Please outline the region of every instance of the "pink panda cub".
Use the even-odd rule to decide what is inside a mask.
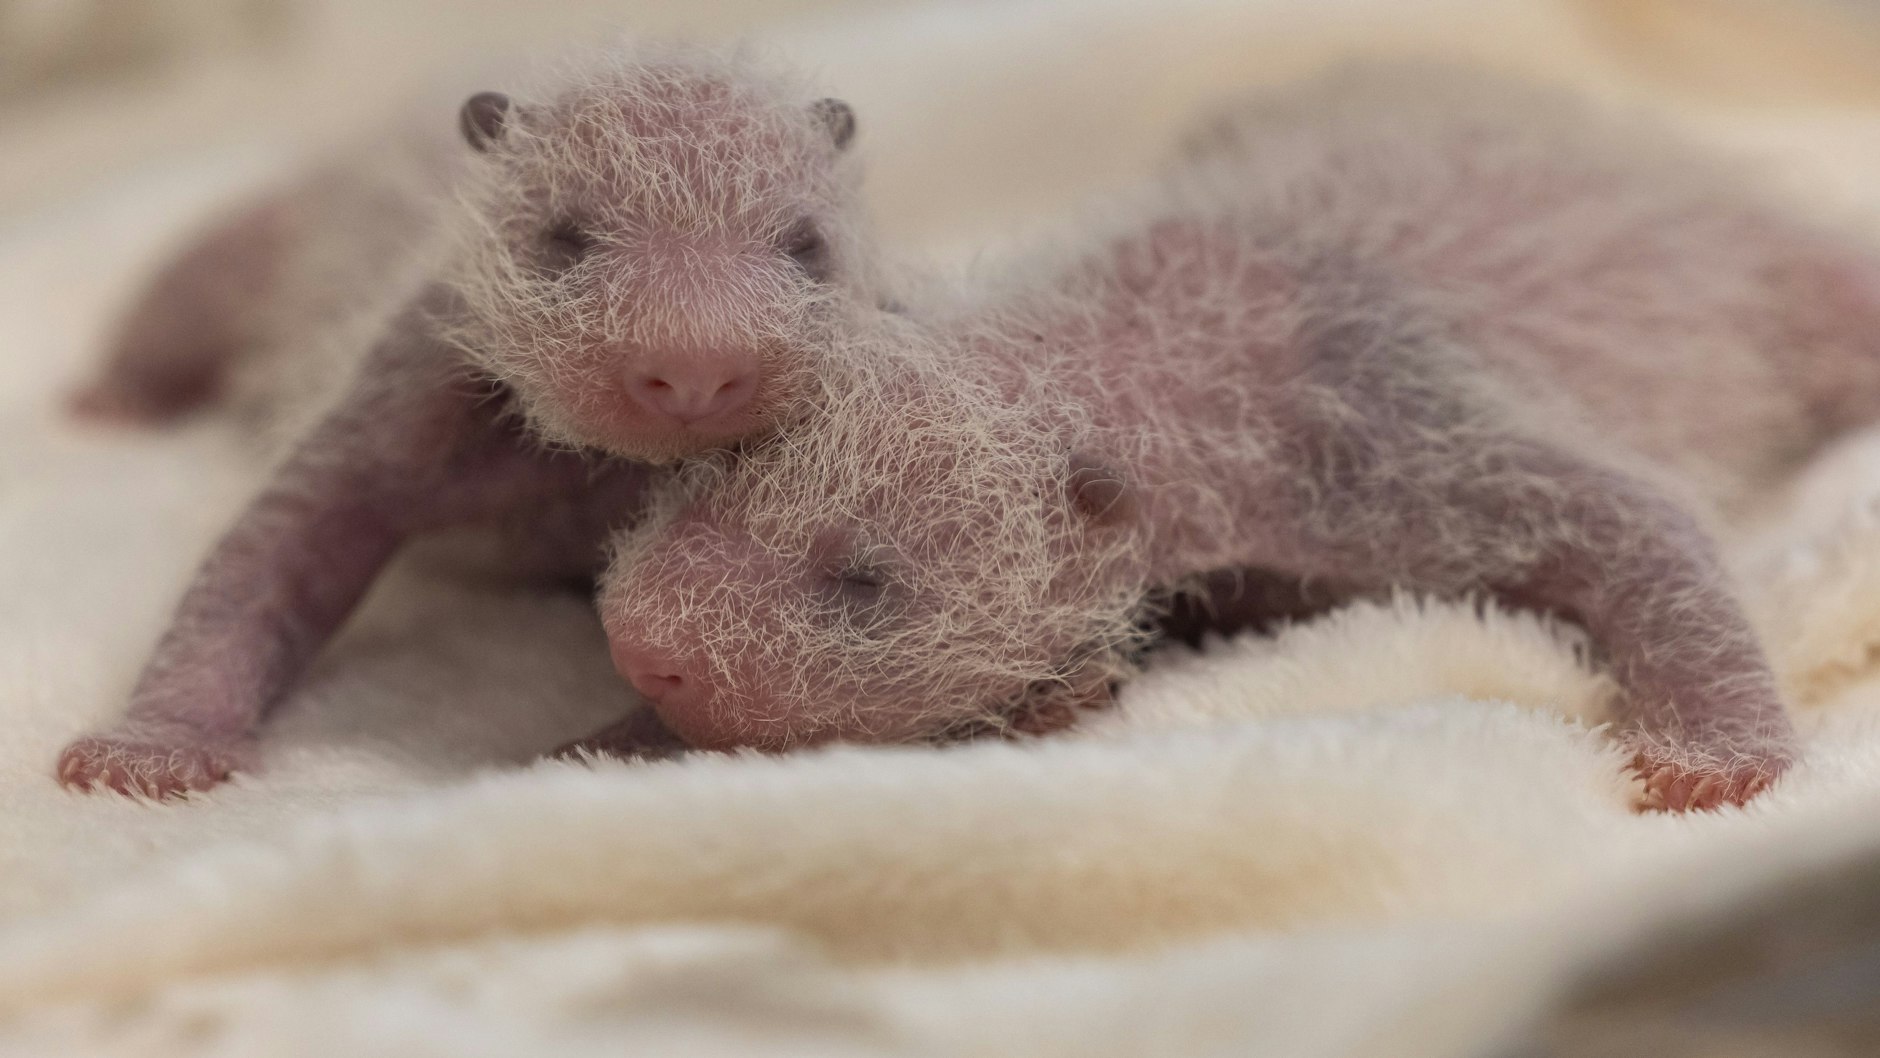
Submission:
[[[834,344],[815,413],[734,460],[707,459],[663,489],[650,517],[621,538],[600,602],[618,668],[690,744],[780,750],[832,740],[901,741],[1060,723],[1125,678],[1171,594],[1190,593],[1189,612],[1245,615],[1242,576],[1321,586],[1321,596],[1403,589],[1453,596],[1490,595],[1584,624],[1621,689],[1615,707],[1651,806],[1679,810],[1744,802],[1793,763],[1794,733],[1767,662],[1707,529],[1880,406],[1880,290],[1870,249],[1812,225],[1650,121],[1615,117],[1541,88],[1471,73],[1393,67],[1334,74],[1236,111],[1184,159],[1075,235],[912,317],[863,320]]]
[[[208,556],[133,690],[125,718],[66,747],[56,771],[68,786],[166,796],[209,787],[254,763],[257,722],[289,689],[392,558],[411,544],[470,527],[491,537],[500,560],[539,578],[590,578],[602,568],[608,532],[636,517],[653,461],[734,444],[772,429],[804,402],[844,312],[877,299],[847,105],[814,93],[802,78],[740,52],[648,44],[585,63],[516,102],[496,92],[474,95],[460,111],[464,159],[429,199],[410,199],[413,231],[435,228],[435,257],[418,261],[399,309],[358,359],[346,389],[292,447],[266,487]],[[245,299],[270,297],[269,282],[320,233],[275,222],[293,201],[259,204],[179,257],[132,314],[105,380],[83,404],[162,419],[213,400],[256,334],[249,322],[224,316]],[[387,276],[380,262],[361,262],[360,276]],[[328,201],[301,219],[344,207]]]

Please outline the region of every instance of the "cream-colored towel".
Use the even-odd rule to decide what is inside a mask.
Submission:
[[[1824,463],[1737,553],[1810,746],[1803,765],[1746,811],[1685,818],[1634,815],[1620,755],[1593,729],[1599,680],[1576,663],[1571,636],[1530,617],[1408,601],[1359,607],[1280,635],[1164,654],[1111,715],[1070,738],[939,751],[842,749],[781,759],[703,758],[650,766],[530,763],[535,754],[612,716],[626,703],[585,602],[394,576],[266,730],[264,767],[201,800],[158,806],[59,791],[48,772],[61,741],[114,712],[190,566],[255,480],[232,429],[209,422],[161,439],[84,435],[59,419],[54,395],[84,367],[110,307],[168,237],[257,169],[249,152],[224,150],[110,176],[74,198],[15,213],[0,236],[0,707],[0,1053],[301,1055],[524,1054],[1438,1055],[1463,1053],[1543,997],[1557,976],[1676,894],[1711,892],[1747,862],[1858,836],[1880,795],[1880,687],[1867,676],[1880,625],[1880,439],[1858,440]],[[862,113],[884,227],[900,244],[959,253],[1150,164],[1194,105],[1236,87],[1291,75],[1357,42],[1376,50],[1455,50],[1623,90],[1628,79],[1582,11],[1549,5],[1401,5],[1029,0],[1017,5],[913,9],[795,31],[784,46],[820,66]],[[1880,120],[1852,111],[1792,111],[1746,119],[1709,114],[1701,128],[1769,157],[1819,197],[1880,212]]]

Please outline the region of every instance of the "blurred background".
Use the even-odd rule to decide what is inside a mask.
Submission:
[[[453,137],[460,102],[475,91],[526,86],[535,67],[627,37],[733,38],[779,55],[855,106],[867,193],[886,250],[948,268],[1047,227],[1094,192],[1132,180],[1159,163],[1197,115],[1235,93],[1294,79],[1339,59],[1375,55],[1454,58],[1574,84],[1587,92],[1677,110],[1697,129],[1794,182],[1810,200],[1880,230],[1872,177],[1880,167],[1880,0],[0,0],[0,369],[0,441],[28,450],[68,436],[56,399],[95,365],[118,314],[157,263],[259,186],[320,158],[428,130]]]
[[[1154,155],[1170,129],[1209,96],[1291,76],[1349,51],[1435,51],[1579,80],[1603,89],[1648,87],[1692,106],[1796,110],[1880,104],[1880,0],[1016,0],[0,0],[0,222],[22,221],[84,193],[193,166],[196,178],[284,162],[432,97],[441,101],[571,44],[592,44],[623,34],[753,38],[775,46],[859,104],[881,216],[890,236],[964,243],[958,219],[973,211],[977,229],[995,231],[1078,183],[1100,183]]]

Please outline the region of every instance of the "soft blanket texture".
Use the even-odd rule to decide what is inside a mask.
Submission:
[[[1357,607],[1281,634],[1164,653],[1111,714],[1066,738],[935,751],[838,749],[781,759],[703,757],[653,765],[543,763],[534,755],[615,715],[626,703],[586,601],[398,573],[265,730],[263,770],[189,803],[155,805],[61,792],[48,773],[59,744],[115,712],[193,561],[257,479],[243,435],[214,421],[162,438],[82,433],[59,418],[56,396],[85,366],[109,311],[168,238],[274,158],[249,146],[141,168],[0,229],[0,326],[8,351],[0,412],[0,1051],[24,1054],[1063,1054],[1455,1055],[1473,1053],[1543,1004],[1559,980],[1676,904],[1702,902],[1880,835],[1880,684],[1867,675],[1880,632],[1880,438],[1849,442],[1732,544],[1809,745],[1802,765],[1748,810],[1685,818],[1633,814],[1634,784],[1597,728],[1600,679],[1580,662],[1577,636],[1527,615],[1408,599]],[[795,32],[784,47],[819,64],[862,113],[885,229],[909,245],[960,252],[1150,163],[1195,104],[1236,86],[1293,74],[1356,41],[1437,45],[1622,90],[1624,78],[1564,10],[1538,4],[1493,19],[1470,4],[1434,5],[1393,25],[1370,6],[1182,2],[908,11]],[[1766,156],[1818,200],[1879,208],[1880,118],[1818,109],[1753,117],[1694,115],[1703,129]]]

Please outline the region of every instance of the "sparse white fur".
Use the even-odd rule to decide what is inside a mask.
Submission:
[[[459,187],[460,222],[447,275],[465,310],[451,333],[477,365],[513,386],[537,429],[552,441],[612,447],[584,420],[620,398],[623,356],[631,349],[760,348],[775,383],[769,399],[774,409],[803,386],[826,339],[820,307],[830,299],[831,285],[801,274],[777,248],[807,218],[824,246],[826,278],[865,302],[876,298],[874,269],[859,201],[860,162],[834,144],[814,105],[817,95],[802,77],[743,53],[677,45],[640,45],[624,61],[575,64],[524,98],[505,135]],[[542,240],[563,225],[594,237],[594,252],[564,271],[542,268]]]
[[[479,153],[465,145],[441,100],[431,99],[398,122],[312,163],[243,204],[181,248],[125,315],[98,389],[108,410],[160,420],[215,399],[268,426],[283,444],[311,423],[404,303],[431,281],[450,286],[457,298],[437,324],[475,368],[512,387],[532,425],[553,443],[589,443],[630,456],[671,455],[668,445],[646,453],[606,429],[627,378],[649,349],[682,356],[689,351],[758,350],[768,381],[755,419],[783,411],[823,342],[819,306],[837,285],[864,301],[876,299],[877,271],[859,196],[860,161],[835,141],[809,80],[753,50],[642,41],[578,55],[522,84],[501,138]],[[565,270],[544,268],[544,244],[568,224],[593,238],[595,253]],[[782,236],[812,230],[821,247],[812,277],[780,251]]]
[[[1788,726],[1766,664],[1703,530],[1874,406],[1876,350],[1853,320],[1824,319],[1818,288],[1866,261],[1857,249],[1791,219],[1739,175],[1678,143],[1653,122],[1598,113],[1545,90],[1468,73],[1396,68],[1347,72],[1232,110],[1191,142],[1186,159],[1055,247],[918,308],[919,323],[853,314],[817,417],[767,447],[692,471],[658,516],[622,541],[601,608],[614,637],[698,663],[717,694],[706,715],[673,718],[715,743],[785,746],[831,737],[887,740],[995,724],[1054,695],[1078,703],[1128,668],[1153,592],[1211,570],[1252,567],[1452,594],[1501,589],[1584,614],[1616,670],[1649,754],[1749,772],[1752,787],[1783,765]],[[1137,498],[1138,512],[1114,525],[1078,515],[1067,494],[1073,455],[1115,468]],[[840,582],[843,565],[869,565],[881,598],[860,604]]]
[[[463,199],[455,208],[388,178],[363,178],[359,191],[381,190],[416,244],[403,263],[366,262],[360,275],[386,279],[390,309],[356,360],[346,387],[301,434],[268,483],[209,556],[144,670],[122,723],[69,745],[56,768],[63,783],[163,796],[213,785],[251,760],[260,715],[287,690],[393,557],[414,544],[470,540],[472,563],[533,580],[589,578],[599,569],[609,531],[634,517],[648,470],[639,464],[759,436],[791,413],[817,373],[838,297],[872,305],[846,104],[814,98],[802,82],[740,52],[645,44],[594,57],[520,101],[484,92],[464,105],[458,154],[477,160],[440,169],[439,181]],[[319,218],[343,211],[352,183],[314,180],[282,200],[259,203],[185,254],[157,284],[150,315],[114,361],[120,383],[83,396],[81,410],[173,414],[217,395],[230,360],[247,353],[247,327],[224,312],[317,231]],[[645,393],[674,379],[709,395],[730,386],[739,398],[712,416],[683,416]],[[556,450],[556,442],[597,448],[627,461]],[[381,233],[357,233],[335,244],[370,245]],[[170,293],[198,296],[195,304],[171,305]],[[296,291],[284,303],[320,300]],[[205,356],[205,330],[219,338]]]

